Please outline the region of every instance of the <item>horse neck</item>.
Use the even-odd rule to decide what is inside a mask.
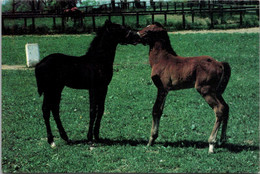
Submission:
[[[151,41],[150,47],[150,51],[152,50],[156,51],[156,50],[158,51],[165,50],[170,54],[175,55],[173,56],[177,56],[176,52],[173,49],[170,42],[168,35],[165,36],[161,38],[156,39],[155,37],[155,39],[152,43]]]
[[[112,37],[106,34],[104,34],[100,36],[96,36],[92,42],[88,51],[85,56],[86,59],[91,62],[94,63],[102,64],[107,65],[113,65],[116,49],[118,43],[112,39],[110,38]]]
[[[152,66],[158,62],[162,59],[166,58],[169,54],[173,55],[174,56],[178,56],[174,50],[173,49],[170,43],[171,42],[163,41],[155,41],[154,43],[150,44],[149,59],[151,66]]]

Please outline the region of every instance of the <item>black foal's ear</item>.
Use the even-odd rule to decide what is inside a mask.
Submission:
[[[111,20],[110,22],[108,19],[105,21],[105,25],[107,25],[111,24]]]

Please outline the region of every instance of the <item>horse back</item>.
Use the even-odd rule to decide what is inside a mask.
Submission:
[[[48,56],[43,59],[36,66],[35,70],[38,87],[39,92],[39,86],[44,86],[44,84],[49,85],[41,88],[47,88],[62,87],[67,86],[71,88],[78,89],[88,89],[92,87],[96,87],[100,85],[108,85],[112,77],[112,73],[113,69],[105,66],[89,62],[86,57],[82,56],[82,57],[71,56],[58,53],[56,53]]]

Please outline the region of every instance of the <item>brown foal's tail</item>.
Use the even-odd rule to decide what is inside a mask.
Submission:
[[[229,81],[231,74],[231,70],[230,65],[226,62],[221,62],[223,66],[224,70],[223,69],[223,73],[220,80],[219,84],[217,88],[217,93],[222,94],[223,94]]]

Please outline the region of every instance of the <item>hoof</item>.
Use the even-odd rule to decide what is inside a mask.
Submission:
[[[147,147],[155,145],[153,144],[155,143],[150,143],[150,141],[147,145]]]
[[[92,140],[87,140],[87,144],[91,146],[95,144],[96,143]]]
[[[95,137],[94,142],[98,143],[101,142],[100,138],[99,137]]]
[[[153,146],[154,145],[154,141],[153,140],[149,140],[148,144],[146,145],[149,146]]]
[[[214,145],[213,144],[209,144],[209,149],[208,153],[210,154],[214,153]]]
[[[67,142],[66,140],[67,145],[72,145],[73,143],[73,141],[68,139]]]
[[[51,148],[55,149],[56,147],[56,145],[53,141],[51,144]]]

